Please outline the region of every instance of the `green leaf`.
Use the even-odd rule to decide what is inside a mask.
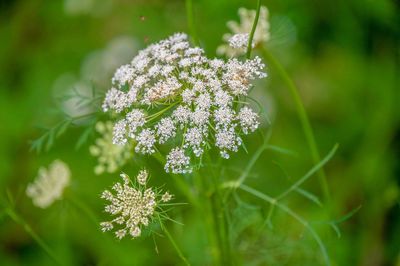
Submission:
[[[322,203],[317,196],[307,191],[300,188],[296,188],[295,191],[297,192],[308,199],[316,204],[321,207],[322,207],[323,204]]]
[[[91,127],[86,128],[82,133],[78,139],[76,144],[75,147],[76,150],[80,149],[88,140],[89,138],[93,132],[93,126],[89,126]]]

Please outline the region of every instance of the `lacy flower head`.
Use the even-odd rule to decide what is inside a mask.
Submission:
[[[29,184],[26,190],[26,194],[33,200],[33,204],[41,208],[46,208],[52,204],[56,200],[61,198],[65,187],[69,185],[70,177],[70,171],[68,167],[65,163],[60,160],[56,160],[52,163],[51,163],[48,169],[43,168],[43,167],[39,169],[38,177],[36,179],[33,183]]]
[[[100,138],[96,139],[95,144],[90,147],[90,153],[94,156],[98,158],[98,164],[94,170],[96,174],[100,174],[104,172],[112,173],[116,171],[119,167],[123,166],[131,156],[131,149],[130,145],[117,145],[113,143],[113,126],[112,122],[109,121],[105,122],[98,122],[96,125],[96,130],[101,136]]]
[[[123,173],[120,175],[122,179],[122,183],[116,183],[112,188],[112,192],[106,189],[102,194],[102,198],[110,202],[105,208],[105,211],[113,217],[110,221],[102,222],[101,227],[103,232],[109,231],[115,229],[115,235],[119,240],[129,235],[133,238],[139,237],[143,229],[151,223],[162,210],[162,205],[172,199],[172,195],[167,192],[161,193],[160,189],[155,189],[146,186],[149,176],[147,170],[143,170],[138,173],[136,180],[131,180],[127,175]]]
[[[237,151],[242,142],[242,136],[256,130],[259,125],[258,114],[248,106],[247,97],[253,80],[267,77],[263,71],[264,65],[259,57],[250,60],[242,61],[233,58],[226,61],[207,58],[200,47],[190,47],[186,34],[177,33],[166,39],[154,44],[139,52],[130,64],[121,66],[116,72],[113,78],[113,87],[107,92],[103,105],[103,111],[111,113],[112,117],[117,117],[114,127],[113,140],[115,144],[124,145],[134,143],[136,153],[153,154],[163,146],[168,148],[165,167],[166,172],[179,173],[186,173],[191,171],[191,160],[200,158],[206,149],[216,147],[223,158],[229,158],[229,153]]]
[[[244,8],[240,8],[238,12],[240,19],[240,23],[233,21],[229,21],[227,25],[231,32],[223,35],[223,40],[227,44],[221,44],[217,49],[217,54],[232,57],[244,54],[245,53],[248,42],[249,35],[252,29],[253,24],[256,14],[256,10],[248,10]],[[270,26],[268,18],[269,15],[268,10],[265,6],[261,6],[259,19],[257,25],[253,38],[252,42],[252,46],[254,47],[266,42],[270,39],[270,31],[269,33]]]

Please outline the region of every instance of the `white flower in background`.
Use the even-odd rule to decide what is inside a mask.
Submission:
[[[249,35],[251,31],[254,21],[256,14],[256,10],[248,10],[244,8],[239,8],[238,13],[240,18],[240,22],[230,21],[226,24],[232,33],[225,33],[222,40],[227,43],[220,45],[217,49],[217,54],[232,57],[244,54],[246,51]],[[261,6],[259,19],[257,25],[253,38],[252,45],[254,47],[266,42],[270,39],[270,34],[269,13],[267,7]]]
[[[49,165],[48,169],[43,167],[39,169],[38,175],[34,182],[29,184],[26,190],[26,194],[32,199],[34,205],[41,208],[46,208],[52,204],[56,200],[60,199],[66,186],[68,186],[70,181],[70,170],[67,164],[66,164],[60,160],[56,160]]]
[[[229,40],[229,46],[236,49],[243,49],[243,51],[245,51],[248,45],[249,38],[249,34],[247,33],[243,33],[245,34],[239,33],[241,34],[236,34],[232,36]],[[254,47],[254,38],[252,41],[252,47]]]
[[[130,64],[123,65],[116,71],[112,80],[113,86],[107,93],[102,106],[104,111],[109,113],[115,120],[113,132],[113,143],[121,145],[128,145],[135,142],[135,151],[144,154],[151,154],[157,151],[159,145],[167,145],[170,151],[167,156],[165,171],[175,173],[187,173],[191,171],[191,159],[200,158],[206,148],[215,147],[220,150],[222,157],[229,158],[229,152],[236,152],[241,144],[241,135],[247,134],[254,131],[259,125],[257,114],[244,121],[238,113],[243,106],[247,106],[246,99],[249,91],[252,87],[252,81],[267,76],[263,71],[264,65],[259,57],[250,60],[240,61],[235,58],[226,61],[219,59],[210,59],[205,56],[203,50],[198,47],[191,48],[186,34],[178,33],[166,39],[151,45],[134,57]],[[241,36],[234,42],[245,42],[246,36]]]
[[[111,11],[114,0],[64,0],[64,12],[68,15],[74,16],[81,15],[103,16],[107,14]]]
[[[145,169],[139,172],[136,180],[130,180],[129,176],[123,173],[120,175],[122,179],[122,183],[116,183],[112,188],[112,192],[106,189],[102,194],[102,198],[110,202],[108,206],[107,204],[104,210],[112,216],[112,220],[100,223],[103,232],[109,231],[115,228],[115,234],[118,239],[121,239],[129,234],[132,238],[136,238],[140,236],[143,229],[149,225],[152,220],[156,217],[158,208],[162,207],[162,203],[170,201],[172,199],[172,195],[167,192],[161,195],[159,189],[155,189],[150,187],[145,187],[148,179],[148,173]]]
[[[101,135],[89,149],[90,153],[98,159],[98,165],[94,168],[94,172],[98,175],[105,172],[112,173],[117,170],[127,162],[131,155],[131,149],[130,145],[119,145],[113,144],[113,126],[112,122],[108,121],[106,122],[98,122],[95,127],[97,132]]]
[[[82,61],[79,76],[68,72],[62,75],[53,83],[53,89],[55,97],[62,99],[62,108],[65,113],[72,117],[84,115],[93,112],[98,105],[100,99],[99,95],[107,89],[110,85],[111,78],[116,68],[123,64],[128,63],[137,50],[138,45],[136,40],[129,36],[120,36],[110,40],[104,48],[90,52]],[[73,123],[85,124],[91,119],[81,119]]]

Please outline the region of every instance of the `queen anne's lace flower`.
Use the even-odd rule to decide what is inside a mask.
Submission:
[[[247,33],[240,33],[232,36],[229,40],[229,46],[236,49],[243,49],[243,50],[247,48],[249,40],[249,34]],[[252,47],[254,47],[254,40],[252,40]]]
[[[161,200],[163,202],[167,202],[171,200],[173,196],[174,195],[169,194],[168,190],[167,192],[166,192],[162,195]]]
[[[216,139],[216,146],[220,149],[220,153],[222,157],[227,159],[230,157],[228,151],[231,151],[236,152],[241,144],[242,141],[240,137],[235,134],[235,130],[232,126],[231,128],[224,128],[218,131],[217,130]]]
[[[259,126],[258,115],[253,110],[246,106],[239,111],[239,112],[238,116],[240,124],[244,133],[247,134],[250,132],[254,132],[258,127]]]
[[[255,130],[258,126],[257,115],[247,119],[239,117],[238,113],[245,103],[246,97],[252,85],[251,81],[267,76],[263,71],[264,65],[258,57],[251,60],[241,61],[234,58],[226,61],[219,59],[210,59],[205,56],[203,50],[198,47],[191,48],[185,34],[177,33],[166,39],[154,44],[139,52],[129,65],[125,65],[116,71],[113,81],[113,87],[107,92],[102,108],[106,112],[113,112],[113,117],[117,118],[113,132],[113,142],[122,145],[134,142],[136,146],[134,151],[144,154],[151,154],[158,150],[157,145],[168,145],[172,148],[168,154],[165,171],[175,173],[186,173],[191,171],[190,160],[201,156],[206,148],[214,146],[219,149],[223,158],[229,158],[229,152],[235,152],[241,144],[241,135]]]
[[[133,238],[139,237],[144,227],[148,226],[155,217],[157,213],[157,209],[162,202],[167,202],[172,199],[172,195],[167,192],[161,195],[159,191],[150,187],[146,187],[148,176],[148,172],[145,170],[141,170],[136,179],[131,181],[129,177],[123,173],[120,175],[123,181],[121,183],[117,183],[112,187],[113,193],[106,189],[102,194],[102,198],[110,202],[108,206],[106,204],[105,211],[113,216],[112,220],[100,223],[103,232],[110,231],[115,228],[115,235],[119,240],[129,234]]]
[[[238,12],[240,19],[240,23],[234,21],[230,21],[226,24],[232,33],[228,33],[224,34],[223,39],[226,43],[221,45],[217,48],[217,54],[222,55],[224,54],[229,57],[237,56],[245,53],[248,42],[249,35],[251,31],[256,14],[256,10],[248,10],[244,8],[240,8]],[[267,42],[270,38],[270,25],[268,20],[269,14],[267,7],[261,6],[259,19],[257,25],[253,38],[252,42],[252,46],[254,47],[262,43]]]
[[[27,195],[32,198],[34,205],[35,205],[41,208],[46,208],[52,204],[56,200],[61,198],[65,187],[69,185],[71,173],[69,167],[65,163],[60,160],[56,160],[52,163],[51,163],[48,169],[42,168],[39,169],[38,177],[36,179],[33,183],[29,184],[26,190]]]
[[[119,145],[113,144],[113,126],[112,122],[108,121],[106,122],[98,122],[96,125],[96,130],[101,136],[100,138],[96,139],[95,144],[89,148],[91,154],[98,158],[98,164],[94,170],[96,174],[101,174],[104,172],[112,173],[125,164],[131,155],[131,151],[130,145]]]
[[[186,156],[184,150],[180,148],[173,148],[170,152],[167,157],[167,161],[165,165],[165,168],[166,172],[171,172],[176,174],[183,173],[189,173],[193,170],[191,170],[189,165],[190,161],[190,157]]]

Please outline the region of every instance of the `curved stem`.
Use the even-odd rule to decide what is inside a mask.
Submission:
[[[219,251],[219,260],[222,265],[232,265],[232,254],[230,241],[229,234],[229,228],[228,221],[223,199],[219,189],[220,187],[218,183],[218,175],[211,167],[210,170],[202,176],[200,174],[199,178],[204,179],[203,182],[205,183],[206,195],[208,199],[214,227],[215,234],[217,238],[218,247]],[[208,154],[205,158],[210,165],[212,160]],[[219,161],[218,165],[221,163]]]
[[[249,37],[247,49],[246,56],[247,59],[250,59],[251,55],[252,45],[253,40],[256,28],[258,23],[261,6],[261,0],[258,0],[257,3],[256,14],[252,27]]]
[[[59,265],[63,265],[63,263],[61,262],[50,248],[33,230],[28,223],[26,223],[24,219],[18,215],[15,211],[11,209],[7,209],[5,212],[10,218],[18,224],[22,226],[24,229],[37,243],[45,252],[45,253]]]
[[[265,47],[261,46],[261,50],[264,56],[267,60],[276,70],[286,85],[288,87],[294,101],[298,116],[302,126],[311,154],[314,164],[318,164],[320,161],[320,156],[315,139],[311,125],[297,88],[295,84],[282,66]],[[321,167],[318,172],[319,181],[326,202],[330,202],[330,194],[327,182],[325,173],[323,168]]]
[[[314,239],[317,243],[320,249],[324,259],[326,266],[330,266],[330,260],[325,246],[321,239],[315,230],[310,226],[308,221],[307,221],[296,213],[291,209],[285,205],[280,203],[279,203],[277,199],[269,196],[243,184],[239,186],[239,188],[253,195],[254,196],[259,198],[271,204],[271,206],[275,206],[283,211],[296,220],[306,228],[310,233]]]
[[[199,45],[199,40],[198,42],[197,34],[194,22],[193,1],[192,3],[192,0],[186,0],[186,9],[187,21],[193,44],[197,46]]]
[[[184,177],[172,174],[169,174],[173,179],[178,188],[180,189],[182,193],[186,196],[190,203],[191,203],[197,207],[199,204],[198,200],[194,197],[189,185],[182,179]],[[153,156],[162,166],[164,166],[166,162],[165,158],[158,152],[156,153],[154,153]]]
[[[165,234],[175,249],[179,257],[181,258],[185,265],[190,265],[190,264],[183,254],[179,247],[175,241],[172,236],[162,222],[160,216],[158,216],[159,221],[162,229]]]
[[[316,165],[308,172],[301,178],[297,181],[291,186],[286,190],[276,197],[277,200],[279,200],[283,198],[291,192],[295,190],[310,177],[316,172],[320,169],[332,158],[336,151],[338,147],[338,145],[335,145],[334,147],[325,158]]]

